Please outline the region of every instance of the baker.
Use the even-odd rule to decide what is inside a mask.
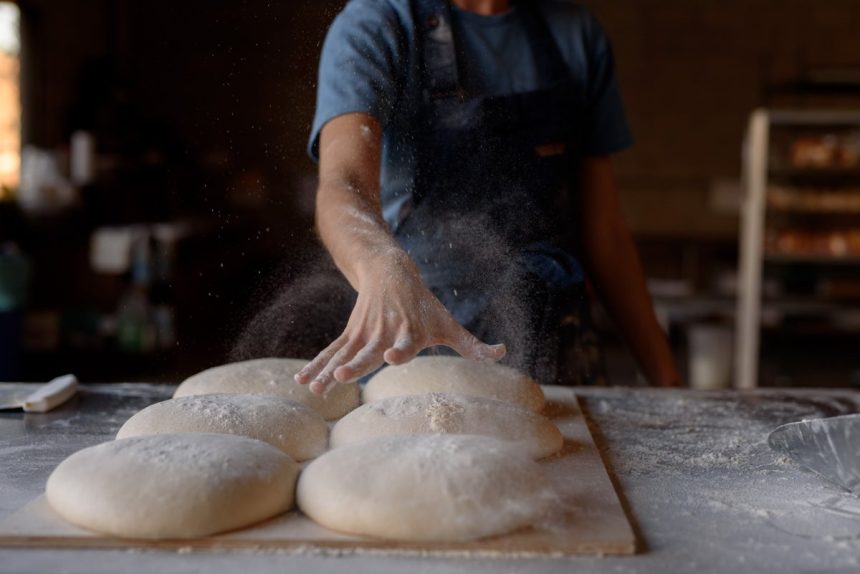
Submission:
[[[619,326],[646,377],[654,385],[677,385],[678,376],[665,335],[655,319],[635,247],[620,208],[609,156],[632,145],[616,82],[611,47],[598,22],[581,5],[564,0],[352,0],[335,19],[324,43],[320,65],[316,114],[309,147],[320,168],[316,218],[319,234],[337,266],[358,294],[345,330],[295,377],[320,394],[333,384],[356,380],[385,363],[402,364],[429,347],[447,347],[467,358],[483,361],[503,360],[532,374],[541,383],[587,384],[601,378],[599,354],[588,314],[586,285],[592,286]]]

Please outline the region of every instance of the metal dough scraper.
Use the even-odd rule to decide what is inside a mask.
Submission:
[[[857,494],[860,494],[860,413],[835,417],[801,421],[780,426],[769,435],[768,442],[771,448],[788,456],[803,466],[817,473],[827,480]]]
[[[0,410],[13,409],[22,409],[26,412],[46,412],[60,405],[72,397],[77,390],[78,382],[74,375],[70,374],[58,377],[43,385],[20,385],[25,388],[8,394],[0,394]]]

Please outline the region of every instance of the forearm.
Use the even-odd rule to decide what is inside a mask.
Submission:
[[[653,384],[662,385],[676,382],[679,378],[666,337],[655,316],[651,299],[647,291],[643,271],[634,242],[626,225],[593,232],[593,237],[586,242],[586,265],[602,302],[617,324],[622,326],[622,334],[647,379]]]
[[[317,196],[316,225],[321,239],[337,266],[355,289],[359,290],[362,279],[373,269],[383,265],[398,264],[412,267],[411,261],[390,233],[382,217],[381,210],[374,190],[363,189],[355,183],[343,180],[321,181]]]
[[[321,239],[337,265],[354,288],[358,291],[363,277],[381,265],[399,265],[411,271],[414,265],[390,233],[382,217],[379,188],[381,128],[372,117],[361,114],[352,114],[335,119],[323,129],[320,144],[320,181],[316,201],[316,225]]]
[[[608,157],[584,161],[582,179],[582,241],[585,264],[602,302],[618,325],[633,354],[647,379],[653,384],[662,385],[678,384],[679,376],[665,334],[657,322],[650,296],[647,291],[642,266],[632,237],[621,210]]]

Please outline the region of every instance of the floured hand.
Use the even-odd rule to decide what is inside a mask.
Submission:
[[[358,281],[358,298],[344,333],[295,376],[299,384],[310,384],[311,391],[322,394],[333,384],[352,382],[376,369],[385,362],[395,365],[409,361],[425,348],[441,345],[448,346],[465,358],[481,361],[497,361],[505,355],[506,350],[503,344],[489,345],[481,341],[461,326],[424,284],[416,268],[406,253],[396,249]]]

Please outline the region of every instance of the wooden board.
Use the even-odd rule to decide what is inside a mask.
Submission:
[[[0,523],[0,546],[52,548],[270,548],[341,553],[366,551],[439,555],[516,557],[525,556],[563,556],[581,554],[634,554],[636,549],[635,536],[620,503],[572,390],[562,387],[544,387],[549,403],[545,412],[559,427],[566,439],[562,452],[541,462],[562,502],[545,521],[529,529],[498,537],[464,543],[408,543],[343,535],[325,529],[298,512],[291,512],[250,528],[207,538],[158,541],[114,538],[86,531],[68,524],[52,511],[42,495]]]

